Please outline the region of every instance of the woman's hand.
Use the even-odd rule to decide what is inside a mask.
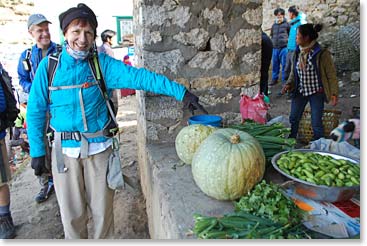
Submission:
[[[338,101],[338,97],[334,95],[332,96],[331,97],[330,103],[332,106],[336,106]]]
[[[281,94],[284,94],[289,91],[291,86],[288,84],[287,84],[284,86],[283,87],[281,91]]]

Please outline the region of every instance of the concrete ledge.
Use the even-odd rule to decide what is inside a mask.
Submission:
[[[145,169],[142,172],[141,182],[144,187],[146,200],[150,235],[152,239],[193,239],[195,238],[187,233],[194,227],[193,213],[199,213],[205,215],[221,215],[225,213],[233,212],[234,207],[232,202],[228,201],[219,201],[206,196],[195,183],[191,171],[191,165],[180,165],[180,161],[176,154],[174,143],[168,144],[146,145],[147,162],[145,166],[139,166]]]

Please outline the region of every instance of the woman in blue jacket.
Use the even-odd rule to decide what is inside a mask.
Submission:
[[[89,207],[94,221],[94,233],[93,238],[110,238],[113,234],[113,203],[114,191],[111,187],[110,180],[106,178],[110,173],[109,160],[113,153],[113,139],[106,136],[105,131],[111,120],[105,99],[89,66],[88,60],[94,56],[97,21],[95,14],[86,4],[79,4],[59,15],[60,25],[66,40],[59,58],[56,70],[54,74],[52,86],[48,87],[48,76],[47,67],[50,60],[46,59],[41,61],[32,86],[29,98],[27,114],[31,161],[32,167],[39,172],[43,172],[45,149],[43,138],[44,134],[45,115],[48,109],[50,110],[50,125],[55,131],[55,139],[52,154],[52,170],[54,177],[54,184],[65,234],[65,238],[73,239],[80,238],[88,238],[87,229],[88,216],[87,207]],[[199,108],[206,112],[198,102],[198,97],[192,94],[183,86],[170,80],[164,76],[153,73],[145,69],[139,69],[126,65],[121,61],[112,58],[105,54],[97,54],[104,79],[109,94],[114,89],[127,88],[150,91],[156,93],[171,96],[184,103],[184,108],[195,109]]]

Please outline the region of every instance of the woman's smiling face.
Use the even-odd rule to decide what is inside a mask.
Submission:
[[[95,32],[89,22],[84,20],[85,19],[75,19],[69,24],[65,33],[65,38],[71,48],[76,51],[85,51],[89,50],[92,46],[94,42],[95,38]]]

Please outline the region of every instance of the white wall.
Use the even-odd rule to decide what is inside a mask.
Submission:
[[[52,23],[49,27],[51,32],[52,40],[57,43],[61,40],[60,35],[61,34],[59,20],[58,18],[59,14],[63,12],[72,7],[76,7],[78,3],[84,3],[90,7],[93,10],[97,17],[98,22],[97,35],[99,36],[101,32],[106,29],[110,29],[116,31],[116,20],[114,16],[132,16],[133,10],[133,0],[68,0],[54,1],[38,0],[34,0],[35,6],[34,13],[40,13],[45,15]],[[100,45],[100,38],[97,38],[97,44]]]

